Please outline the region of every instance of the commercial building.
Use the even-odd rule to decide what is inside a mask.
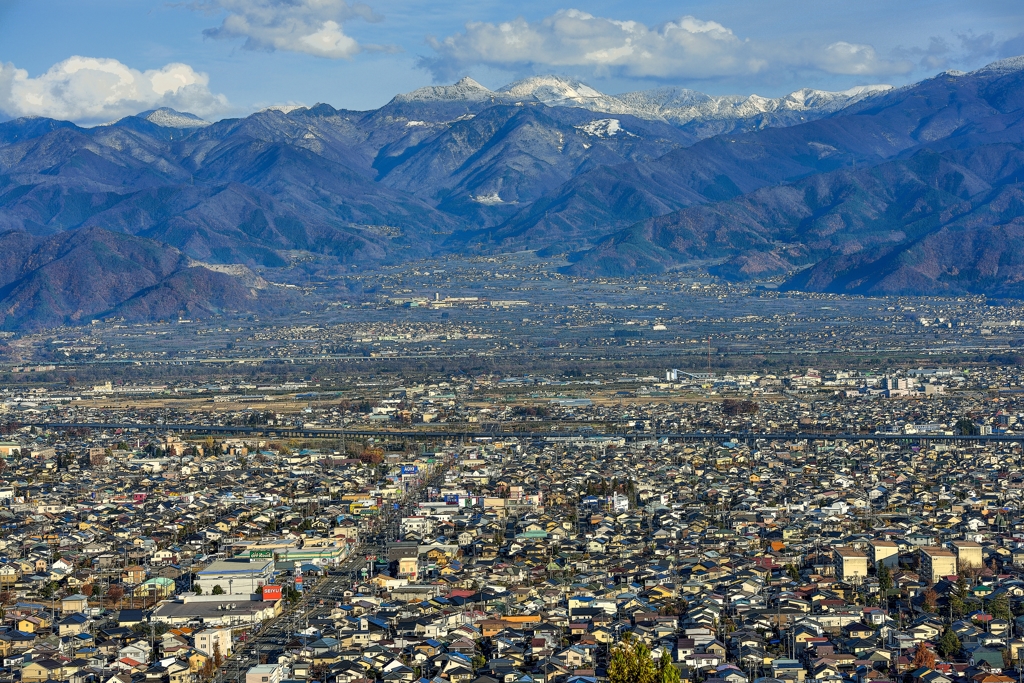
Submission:
[[[260,593],[263,586],[273,583],[274,559],[253,558],[242,556],[214,562],[196,574],[196,583],[205,594],[212,594],[218,586],[224,595],[243,596]]]

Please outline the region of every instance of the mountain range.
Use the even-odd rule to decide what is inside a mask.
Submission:
[[[672,88],[610,96],[572,79],[537,76],[492,91],[471,80],[413,91],[367,113],[326,106],[270,108],[239,119],[208,122],[187,113],[161,108],[90,129],[43,117],[0,122],[0,328],[17,330],[80,323],[105,314],[141,319],[266,310],[288,304],[290,290],[272,285],[319,274],[360,271],[433,255],[531,249],[568,258],[567,272],[582,277],[664,272],[698,266],[730,280],[780,278],[786,288],[837,292],[1024,296],[1024,264],[1015,239],[1024,219],[1019,172],[1024,161],[1024,58],[1015,58],[969,73],[947,72],[905,88],[867,86],[837,93],[801,89],[782,98],[718,97]]]

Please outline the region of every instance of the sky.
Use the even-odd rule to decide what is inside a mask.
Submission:
[[[904,85],[950,69],[970,71],[997,59],[1024,54],[1024,6],[1020,0],[713,0],[624,2],[609,0],[521,0],[514,2],[487,0],[187,0],[0,0],[0,119],[41,115],[92,125],[165,105],[212,120],[245,114],[271,105],[328,103],[338,108],[362,110],[380,107],[396,94],[469,76],[492,89],[531,75],[554,74],[576,78],[608,94],[668,86],[686,87],[712,94],[779,96],[803,87],[833,90],[878,83]]]

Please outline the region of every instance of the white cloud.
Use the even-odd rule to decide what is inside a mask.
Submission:
[[[344,0],[201,0],[192,4],[192,8],[208,12],[227,11],[221,26],[203,31],[206,36],[221,39],[244,38],[243,49],[272,51],[281,50],[305,53],[324,58],[349,58],[366,49],[381,49],[377,46],[363,46],[344,32],[343,22],[358,17],[371,22],[379,20],[369,7],[360,3],[350,4]]]
[[[879,58],[874,48],[869,45],[851,43],[843,41],[838,41],[825,47],[818,56],[816,66],[829,73],[849,75],[877,75],[909,72],[914,66],[908,61],[890,61]]]
[[[0,111],[11,117],[30,116],[44,116],[87,124],[105,122],[158,107],[169,107],[203,116],[213,116],[224,112],[228,105],[226,98],[209,91],[209,77],[182,63],[170,63],[159,69],[143,71],[133,69],[114,59],[74,56],[56,64],[38,77],[31,78],[26,70],[17,68],[12,63],[0,64]]]
[[[434,54],[421,60],[421,65],[431,71],[438,80],[447,80],[476,65],[515,70],[535,68],[587,70],[595,74],[660,79],[706,79],[764,74],[773,71],[810,69],[834,74],[873,75],[904,73],[911,68],[910,62],[885,60],[879,57],[871,46],[840,42],[825,46],[807,47],[761,43],[740,37],[720,23],[687,16],[656,26],[598,17],[576,9],[559,11],[539,21],[529,22],[522,18],[502,23],[471,22],[466,25],[465,31],[440,40],[430,39]]]

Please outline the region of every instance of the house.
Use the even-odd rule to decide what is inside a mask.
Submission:
[[[58,633],[60,637],[70,636],[74,636],[84,632],[87,628],[88,622],[88,617],[79,612],[79,613],[70,614],[66,616],[58,622]]]
[[[82,612],[88,608],[88,598],[82,594],[74,594],[61,600],[61,610],[63,614],[69,614],[77,612]]]
[[[127,584],[135,585],[143,583],[146,579],[146,569],[139,565],[134,565],[125,569],[122,573],[122,581]]]
[[[21,679],[23,683],[42,683],[48,680],[61,680],[63,676],[63,664],[53,659],[45,658],[30,662],[21,669]]]

